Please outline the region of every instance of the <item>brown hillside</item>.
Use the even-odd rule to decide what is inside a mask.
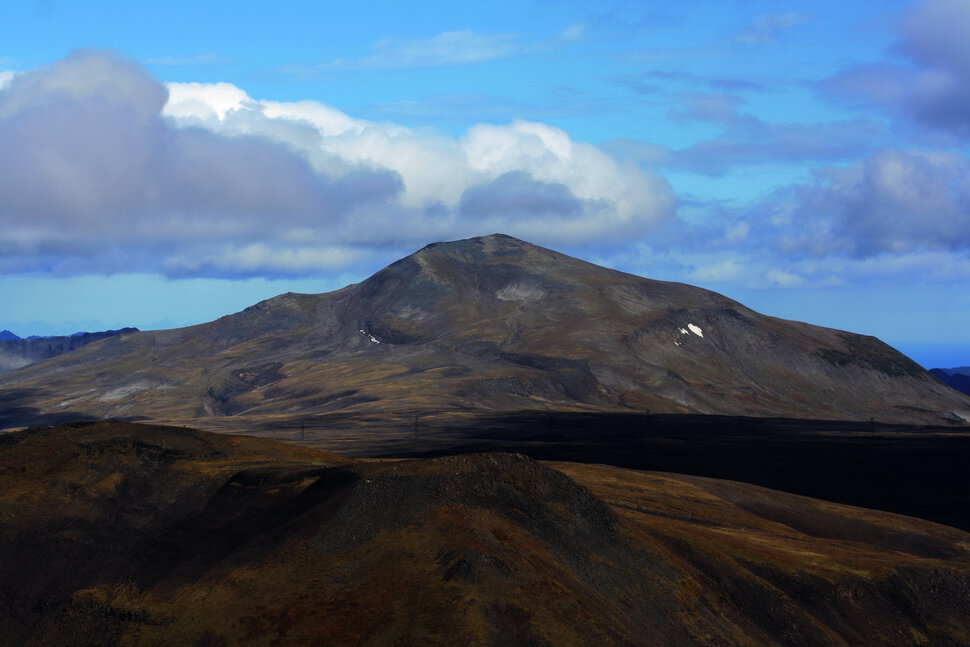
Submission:
[[[832,504],[731,482],[562,463],[545,465],[511,454],[464,455],[405,462],[351,462],[336,456],[267,441],[181,429],[115,422],[29,430],[0,437],[0,643],[33,645],[591,645],[957,645],[970,643],[970,534],[915,519]]]
[[[716,293],[687,285],[650,280],[600,267],[502,235],[430,245],[358,284],[323,295],[285,294],[210,323],[181,329],[119,335],[0,377],[0,425],[18,426],[45,419],[112,418],[187,421],[206,428],[253,428],[336,412],[356,416],[407,416],[414,412],[553,410],[725,414],[940,424],[970,421],[970,398],[943,385],[911,360],[875,338],[764,316]]]

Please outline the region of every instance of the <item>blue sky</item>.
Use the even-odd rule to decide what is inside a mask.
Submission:
[[[970,366],[970,2],[963,0],[820,2],[733,0],[618,2],[368,3],[367,9],[320,2],[88,2],[42,1],[0,3],[0,327],[26,336],[135,325],[143,329],[199,324],[285,291],[325,292],[358,280],[427,243],[501,231],[605,265],[653,278],[694,283],[721,292],[767,314],[876,335],[928,366]]]

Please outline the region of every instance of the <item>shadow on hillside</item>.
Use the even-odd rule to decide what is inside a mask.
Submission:
[[[0,430],[15,427],[62,424],[92,418],[93,416],[81,412],[45,413],[38,409],[27,404],[38,400],[38,393],[37,389],[18,388],[0,391]]]
[[[536,413],[476,418],[457,423],[416,425],[410,439],[402,438],[378,448],[373,445],[361,454],[376,456],[421,457],[467,452],[498,451],[518,452],[536,459],[608,464],[635,469],[681,473],[745,482],[803,495],[923,518],[970,531],[970,483],[965,470],[970,461],[970,427],[930,427],[884,424],[876,422],[828,421],[688,415],[636,415]]]

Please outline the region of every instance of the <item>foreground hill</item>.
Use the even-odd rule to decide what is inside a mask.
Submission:
[[[411,412],[552,410],[693,413],[892,421],[931,424],[970,421],[970,399],[944,386],[914,362],[877,339],[761,315],[719,294],[687,285],[656,281],[613,271],[502,235],[430,245],[356,285],[322,295],[284,294],[208,324],[181,329],[119,335],[0,378],[6,425],[26,424],[41,413],[58,419],[120,417],[193,422],[206,427],[254,428],[331,413],[408,419]]]
[[[102,422],[31,430],[0,436],[0,644],[49,645],[599,645],[964,645],[970,642],[970,534],[903,516],[843,506],[727,481],[563,463],[541,464],[515,454],[480,454],[401,462],[353,462],[335,455],[262,440],[176,428]]]

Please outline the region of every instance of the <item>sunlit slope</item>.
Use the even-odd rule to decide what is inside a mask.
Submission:
[[[0,378],[0,396],[8,405],[7,425],[35,414],[214,421],[230,416],[235,426],[331,412],[396,415],[433,410],[511,411],[524,409],[653,411],[761,415],[932,423],[970,421],[970,399],[943,385],[909,359],[875,338],[764,316],[714,292],[682,284],[655,281],[607,269],[502,235],[431,245],[395,263],[361,283],[322,295],[284,294],[208,324],[181,329],[120,335]]]

